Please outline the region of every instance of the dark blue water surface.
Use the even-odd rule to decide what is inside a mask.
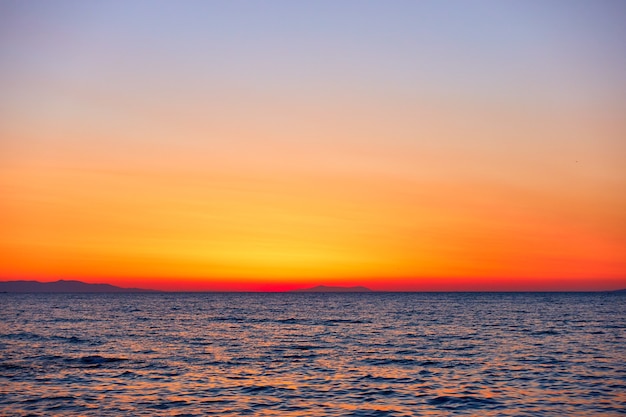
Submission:
[[[223,416],[412,416],[435,415],[525,416],[605,416],[626,414],[626,296],[608,293],[448,293],[444,294],[410,293],[318,294],[269,293],[155,293],[147,294],[0,294],[0,416],[77,415],[102,416],[134,415]]]

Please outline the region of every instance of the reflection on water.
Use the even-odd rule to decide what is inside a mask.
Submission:
[[[0,415],[66,415],[291,416],[315,415],[332,416],[495,415],[617,415],[626,410],[626,296],[615,294],[364,294],[0,294]]]

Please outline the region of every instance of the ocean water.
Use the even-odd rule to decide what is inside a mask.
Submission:
[[[381,293],[352,294],[235,293],[151,294],[0,294],[0,416],[84,415],[89,416],[145,415],[150,416],[426,416],[445,415],[514,416],[609,416],[626,414],[626,296],[608,293]]]

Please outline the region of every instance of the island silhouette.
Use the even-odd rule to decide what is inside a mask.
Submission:
[[[289,292],[304,293],[308,293],[315,292],[313,293],[324,292],[339,292],[343,293],[350,292],[360,292],[358,293],[367,292],[373,292],[372,290],[366,287],[362,286],[351,286],[347,287],[343,286],[333,286],[319,285],[314,287],[302,289],[296,289]]]
[[[18,280],[10,281],[0,282],[0,292],[11,293],[115,293],[138,292],[156,292],[154,290],[135,288],[125,288],[116,286],[109,284],[92,284],[74,280],[60,280],[52,282],[42,282],[31,280]]]
[[[104,283],[93,284],[75,280],[65,280],[61,279],[53,282],[43,282],[32,280],[22,280],[0,281],[0,293],[120,293],[167,292],[179,292],[175,290],[174,291],[139,288],[126,288]],[[344,286],[318,285],[317,286],[300,289],[289,290],[288,293],[366,293],[377,292],[364,286]],[[617,289],[615,290],[604,290],[599,292],[626,294],[626,289]],[[208,290],[201,291],[196,292],[216,292]]]
[[[3,293],[127,293],[150,292],[162,292],[157,290],[136,288],[126,288],[104,283],[93,284],[75,280],[65,280],[61,279],[53,282],[43,282],[31,280],[0,281],[0,292]],[[299,293],[355,293],[374,292],[370,289],[363,286],[337,286],[319,285],[314,287],[289,291]]]

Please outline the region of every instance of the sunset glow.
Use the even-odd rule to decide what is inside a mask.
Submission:
[[[374,2],[249,3],[243,2],[134,2],[7,2],[0,6],[0,279],[70,279],[158,289],[279,291],[315,285],[364,285],[377,290],[605,290],[626,287],[626,90],[625,8],[615,2],[549,3],[454,3],[418,2],[396,3]]]

